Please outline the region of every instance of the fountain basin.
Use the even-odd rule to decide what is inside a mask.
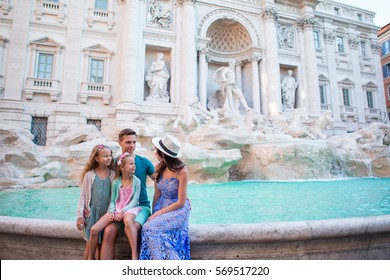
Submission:
[[[390,215],[383,216],[350,218],[309,221],[264,223],[254,224],[204,225],[198,224],[190,225],[191,255],[193,259],[228,259],[232,260],[237,259],[330,259],[334,260],[349,259],[390,259]],[[27,260],[36,259],[53,260],[82,259],[85,242],[80,231],[76,229],[73,221],[46,220],[27,218],[0,216],[0,259]],[[129,259],[131,254],[126,238],[119,238],[116,247],[115,259]]]

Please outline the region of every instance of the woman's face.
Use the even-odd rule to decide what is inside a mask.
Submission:
[[[155,155],[158,161],[165,161],[165,159],[163,153],[156,148]]]

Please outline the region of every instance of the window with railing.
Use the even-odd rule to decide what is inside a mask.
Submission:
[[[101,131],[101,120],[95,119],[87,119],[87,124],[93,125],[99,130],[97,131]]]
[[[47,117],[32,117],[31,124],[31,132],[34,137],[33,141],[36,145],[45,146],[46,144],[47,125],[48,119]]]
[[[112,30],[114,26],[115,22],[114,21],[114,6],[116,1],[112,0],[96,0],[89,2],[88,13],[88,14],[86,19],[88,27],[92,28],[93,27],[99,28],[103,25],[107,26],[109,30]]]
[[[108,0],[95,0],[95,9],[100,10],[108,10]]]
[[[58,101],[61,91],[61,89],[59,65],[61,65],[62,55],[61,49],[63,49],[63,46],[57,42],[47,37],[36,40],[29,43],[31,58],[28,60],[32,62],[28,64],[28,74],[26,83],[24,88],[25,98],[32,101],[34,94],[38,93],[49,95],[52,101]]]
[[[34,10],[35,19],[40,20],[44,20],[46,16],[47,18],[53,17],[57,19],[59,23],[63,23],[65,19],[65,5],[64,0],[36,0],[36,7]]]

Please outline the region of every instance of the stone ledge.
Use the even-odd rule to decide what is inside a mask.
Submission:
[[[312,221],[288,222],[253,224],[214,225],[209,224],[199,225],[190,225],[191,253],[193,259],[390,259],[390,215],[381,216]],[[81,231],[76,230],[74,221],[45,220],[0,216],[0,259],[82,259],[84,244]],[[126,238],[119,238],[116,247],[116,259],[126,259],[130,257],[130,251]]]

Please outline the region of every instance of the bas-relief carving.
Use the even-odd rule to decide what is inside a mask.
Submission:
[[[164,6],[158,0],[154,0],[150,2],[148,10],[149,14],[149,22],[153,25],[166,28],[170,27],[170,23],[172,22],[172,15],[171,10]]]
[[[277,27],[277,31],[278,43],[279,48],[294,48],[295,44],[295,35],[293,26],[283,25],[279,24]]]

